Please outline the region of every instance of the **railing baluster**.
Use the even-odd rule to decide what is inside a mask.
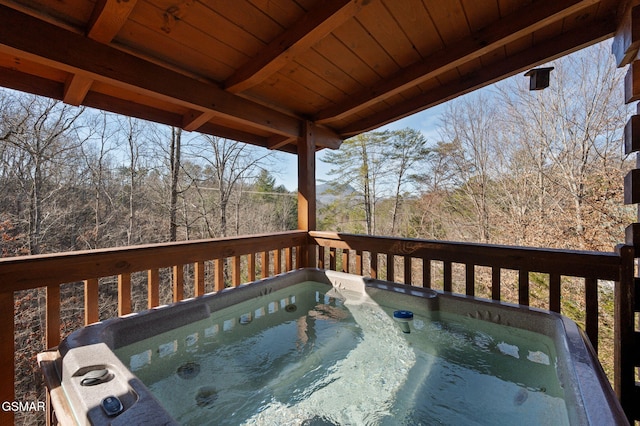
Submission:
[[[394,282],[395,280],[395,257],[392,253],[387,253],[386,256],[387,269],[387,273],[386,280]]]
[[[46,320],[45,324],[46,334],[46,347],[51,348],[57,346],[60,342],[60,285],[57,284],[46,286]]]
[[[404,256],[404,283],[408,285],[412,285],[412,258],[409,256]]]
[[[362,251],[357,249],[356,253],[355,264],[355,269],[356,267],[355,273],[358,275],[363,275],[363,268],[362,255]]]
[[[598,352],[598,322],[599,318],[598,313],[598,283],[596,279],[590,278],[585,278],[585,298],[586,312],[585,329],[587,336],[588,336],[595,351]]]
[[[119,275],[118,276],[118,315],[121,316],[131,313],[131,273],[124,273]]]
[[[371,278],[377,279],[378,275],[378,253],[376,252],[370,252],[370,274]]]
[[[194,263],[194,296],[200,296],[205,294],[205,265],[204,261],[198,261]]]
[[[318,251],[318,256],[317,267],[321,269],[324,269],[325,267],[325,247],[323,246],[319,246]]]
[[[216,258],[218,259],[214,259],[214,269],[215,267],[214,275],[214,289],[216,292],[225,289],[224,274],[224,259],[220,258]]]
[[[15,340],[14,331],[15,327],[14,322],[14,294],[11,290],[10,292],[0,292],[0,343],[0,359],[2,362],[2,368],[0,368],[0,401],[15,401]],[[14,421],[13,411],[8,411],[0,410],[0,424],[13,425]]]
[[[159,305],[159,284],[160,278],[158,269],[149,269],[147,275],[147,282],[148,308],[150,309]]]
[[[287,272],[292,270],[293,266],[293,251],[291,247],[286,247],[285,250],[285,264],[286,270]]]
[[[549,310],[560,313],[561,309],[561,276],[555,273],[551,273],[549,280]]]
[[[336,270],[336,248],[334,247],[330,247],[329,256],[329,269],[332,270]]]
[[[422,270],[422,276],[423,284],[422,284],[424,288],[431,288],[431,260],[429,259],[423,259]]]
[[[95,278],[84,280],[84,311],[85,325],[91,324],[99,321],[99,308],[98,304],[99,298],[99,280]]]
[[[475,296],[475,265],[472,263],[465,263],[465,289],[466,295],[471,296]]]
[[[249,282],[252,282],[256,280],[256,260],[255,253],[249,253],[247,257],[248,279]]]
[[[296,268],[300,268],[302,267],[301,258],[300,260],[301,254],[301,246],[296,246],[295,249],[295,266]]]
[[[342,252],[342,272],[349,273],[350,271],[350,253],[349,249],[343,249]]]
[[[239,256],[234,256],[232,259],[232,283],[233,287],[237,287],[240,285],[241,279],[241,257]]]
[[[281,268],[282,259],[281,250],[277,248],[274,252],[274,275],[279,275],[282,271],[282,266]]]
[[[518,296],[519,304],[522,305],[529,306],[530,302],[529,297],[529,271],[521,269],[519,271],[519,279]]]
[[[172,268],[173,272],[173,302],[177,302],[184,299],[184,265],[176,265]]]
[[[261,278],[265,278],[269,277],[269,271],[270,267],[269,262],[269,251],[262,251],[261,254]]]
[[[443,264],[443,277],[444,291],[448,292],[452,292],[452,262],[448,261],[444,261]]]
[[[501,268],[497,266],[492,266],[492,287],[491,289],[492,299],[497,301],[501,300]]]

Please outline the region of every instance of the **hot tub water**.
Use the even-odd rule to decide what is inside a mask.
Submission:
[[[175,419],[184,424],[276,424],[280,425],[321,424],[413,425],[438,423],[451,424],[569,424],[569,419],[562,386],[556,370],[556,354],[552,340],[541,334],[443,312],[434,313],[410,307],[414,314],[409,335],[403,332],[393,318],[393,312],[402,308],[393,297],[394,306],[384,306],[386,302],[319,283],[307,282],[212,313],[211,317],[115,350],[116,355],[141,379]]]

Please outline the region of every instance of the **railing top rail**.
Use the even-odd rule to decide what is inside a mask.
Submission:
[[[565,275],[606,280],[617,280],[620,273],[620,256],[614,252],[600,252],[527,247],[442,241],[360,235],[331,232],[312,231],[308,234],[319,246],[330,246],[338,248],[358,250],[443,261],[484,266],[544,273],[556,273]]]
[[[7,258],[0,259],[0,292],[15,291],[83,280],[185,264],[219,258],[223,258],[307,244],[308,235],[306,231],[288,231],[277,233],[174,242],[82,251]]]

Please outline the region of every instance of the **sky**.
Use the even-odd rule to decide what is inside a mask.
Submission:
[[[430,143],[435,143],[438,139],[438,134],[440,121],[440,117],[447,104],[442,104],[386,125],[376,130],[395,130],[409,127],[410,128],[420,130]],[[297,158],[294,154],[279,153],[279,160],[278,171],[273,173],[276,179],[276,184],[285,186],[290,191],[295,191],[297,188]],[[320,183],[325,180],[332,179],[328,174],[332,166],[321,161],[326,150],[322,150],[317,154],[316,169],[316,180]]]

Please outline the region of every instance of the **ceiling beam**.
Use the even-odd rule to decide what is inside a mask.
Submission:
[[[282,147],[291,143],[295,144],[297,143],[297,139],[290,138],[278,136],[270,137],[267,143],[267,147],[272,150],[274,150],[282,148]]]
[[[87,36],[96,41],[103,43],[109,43],[115,37],[127,20],[136,3],[136,0],[98,0],[94,7],[92,16],[87,29]],[[81,74],[72,74],[65,86],[65,90],[63,100],[66,103],[77,106],[81,104],[91,87],[93,80],[85,75]]]
[[[514,55],[497,63],[487,65],[476,71],[463,76],[451,83],[434,89],[395,105],[373,115],[348,125],[337,131],[344,138],[350,137],[368,131],[447,101],[544,63],[604,40],[612,36],[616,28],[615,16],[611,15],[608,19],[592,23],[537,45],[532,48]]]
[[[282,33],[261,50],[259,55],[250,60],[225,81],[224,85],[225,89],[233,93],[241,92],[260,83],[292,61],[295,57],[309,49],[318,42],[355,15],[363,5],[370,3],[370,0],[328,0],[319,2],[290,28]]]
[[[119,32],[126,22],[129,16],[136,4],[136,0],[98,0],[95,4],[90,22],[88,26],[87,36],[92,39],[104,43],[110,42]]]
[[[540,0],[532,3],[528,6],[471,35],[452,46],[448,47],[409,67],[399,71],[388,79],[351,96],[344,103],[324,109],[314,117],[317,122],[325,123],[337,120],[387,99],[411,87],[424,82],[440,74],[453,69],[467,62],[480,57],[499,47],[507,44],[548,25],[552,22],[560,20],[594,4],[598,0]]]
[[[214,117],[215,117],[215,113],[211,111],[205,111],[207,112],[191,110],[183,117],[183,124],[182,128],[187,131],[193,131],[197,130],[206,123]]]
[[[77,106],[81,105],[89,90],[94,80],[91,78],[81,73],[71,74],[65,83],[63,98],[63,102],[72,105]]]
[[[0,4],[0,19],[3,23],[0,27],[0,51],[74,74],[84,74],[95,80],[194,110],[213,113],[222,116],[243,126],[295,138],[301,137],[303,120],[229,93],[212,84],[197,80],[98,42],[17,11]],[[323,127],[324,142],[326,147],[339,146],[342,140],[335,132]]]

